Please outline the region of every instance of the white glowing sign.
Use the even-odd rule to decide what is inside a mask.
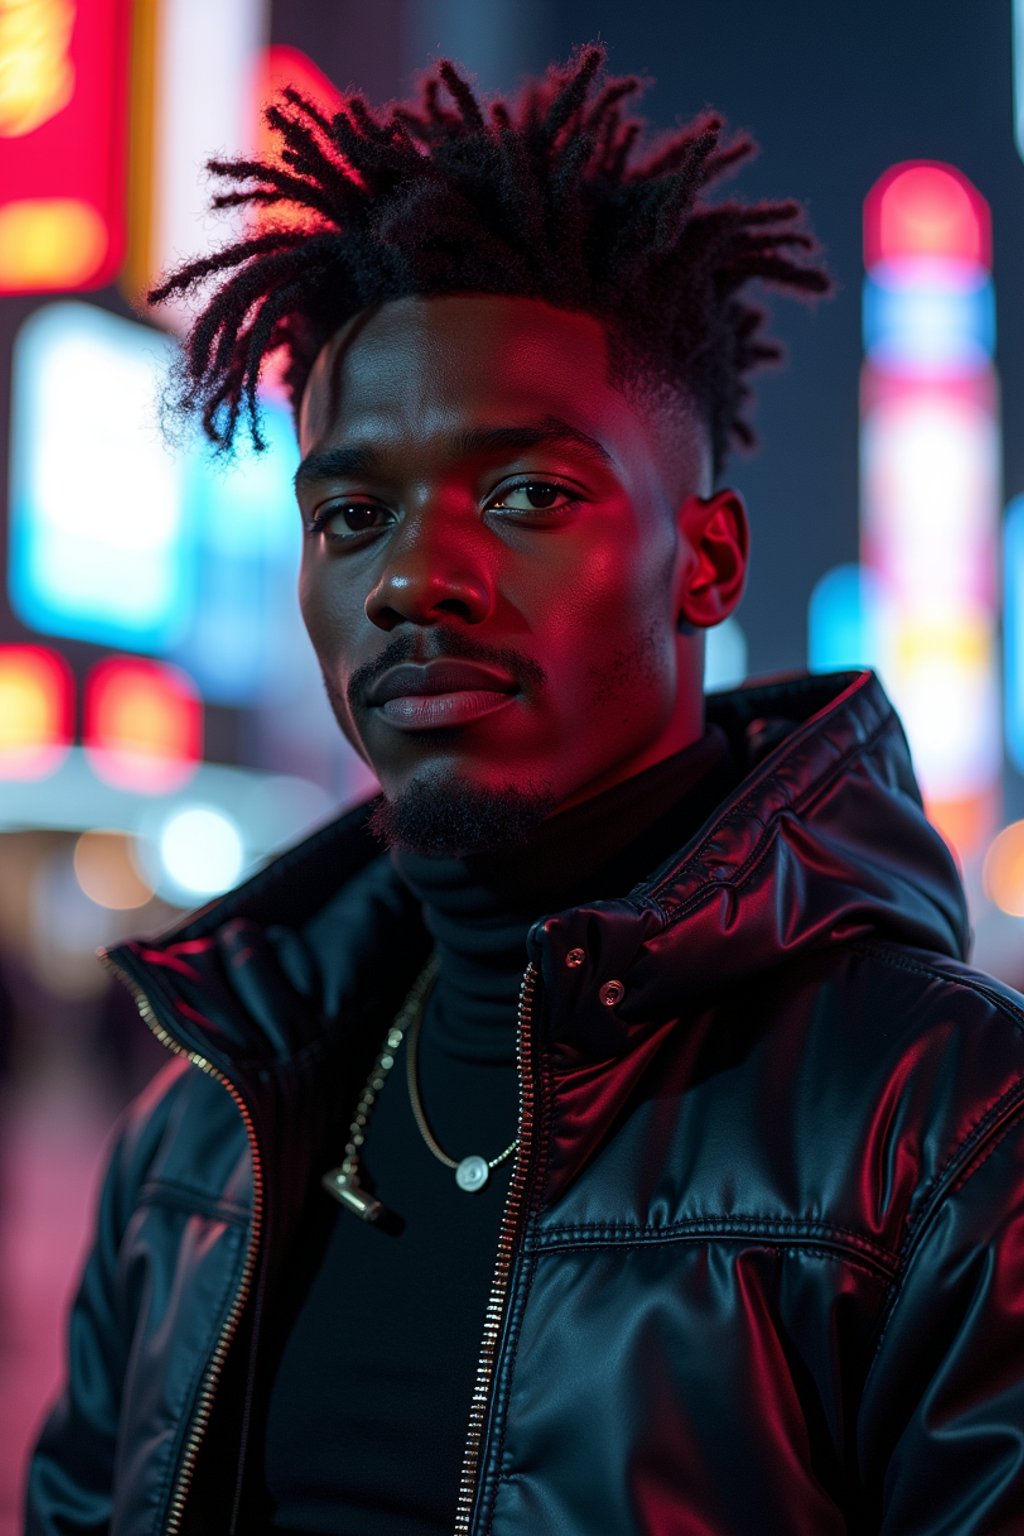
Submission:
[[[217,215],[210,213],[210,182],[205,167],[207,160],[253,154],[258,126],[254,100],[254,84],[267,34],[268,0],[149,0],[156,8],[150,20],[152,57],[150,81],[152,160],[138,178],[149,186],[147,227],[141,229],[138,209],[133,216],[133,237],[147,254],[134,278],[142,288],[171,266],[241,236],[245,216],[237,210]],[[188,314],[180,302],[163,305],[162,319],[179,327],[185,324]]]
[[[181,469],[161,438],[156,401],[166,366],[168,342],[156,332],[82,303],[53,303],[32,316],[21,329],[14,351],[9,594],[15,611],[32,629],[111,645],[164,650],[181,631],[190,604],[182,530]]]

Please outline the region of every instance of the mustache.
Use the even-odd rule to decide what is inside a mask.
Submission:
[[[418,664],[445,659],[455,659],[492,665],[504,671],[518,683],[540,688],[547,680],[547,674],[536,660],[507,647],[490,646],[468,638],[459,628],[439,626],[426,631],[397,633],[389,642],[379,657],[356,668],[349,678],[346,690],[350,708],[365,707],[369,694],[383,675],[393,667],[404,664]]]

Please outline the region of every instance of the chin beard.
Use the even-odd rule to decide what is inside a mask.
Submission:
[[[543,782],[487,788],[470,785],[456,771],[427,779],[415,777],[394,799],[382,798],[370,815],[369,830],[389,848],[404,848],[416,853],[435,856],[458,857],[525,846],[555,808],[556,800],[550,783]]]

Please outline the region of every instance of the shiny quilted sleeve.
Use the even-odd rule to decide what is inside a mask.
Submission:
[[[908,1240],[904,1271],[883,1326],[862,1399],[859,1446],[864,1484],[875,1492],[879,1536],[1019,1536],[1024,1530],[1024,1109],[1019,1091],[988,1119],[987,1128],[949,1171]]]

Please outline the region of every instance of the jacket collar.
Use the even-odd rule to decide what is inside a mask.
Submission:
[[[633,1034],[814,950],[872,935],[965,958],[969,937],[965,898],[950,851],[924,815],[902,726],[872,672],[777,677],[706,697],[707,718],[723,728],[749,772],[684,848],[670,850],[649,877],[622,897],[547,915],[529,931],[528,953],[559,1007],[547,1011],[544,1027],[563,1060],[619,1054]],[[135,939],[99,953],[148,996],[156,1016],[184,1048],[223,1066],[283,1062],[319,1044],[364,1012],[392,1013],[428,953],[429,939],[414,900],[367,829],[369,806],[362,804],[262,867],[251,879],[151,940]],[[581,948],[584,962],[568,966],[566,956]]]

